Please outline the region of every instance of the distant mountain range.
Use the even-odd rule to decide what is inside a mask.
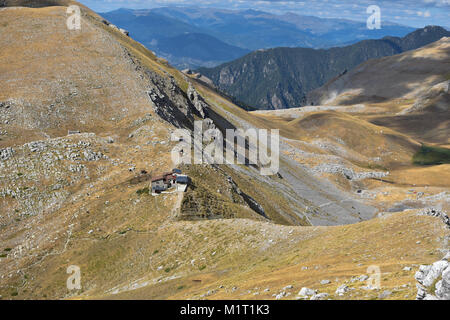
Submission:
[[[364,39],[377,39],[388,35],[393,36],[403,36],[415,29],[413,28],[385,22],[380,30],[368,30],[365,23],[341,19],[326,19],[310,16],[303,16],[291,13],[277,15],[255,10],[246,10],[242,11],[192,7],[165,7],[153,9],[139,10],[121,9],[101,14],[109,21],[129,31],[133,37],[178,68],[212,67],[235,59],[251,51],[264,48],[289,47],[325,48],[351,44]]]
[[[250,52],[249,50],[243,49],[223,42],[212,36],[202,33],[187,33],[159,40],[157,44],[159,50],[165,53],[165,57],[170,61],[176,61],[179,66],[214,65],[220,64],[224,61],[229,61],[241,57]]]
[[[418,48],[438,40],[445,36],[450,36],[450,32],[439,26],[429,26],[417,30],[402,38],[389,36],[379,40],[365,40],[349,46],[326,49],[296,48],[278,48],[266,50],[258,50],[234,61],[223,64],[214,68],[199,68],[199,72],[211,79],[218,89],[234,97],[248,106],[258,109],[278,109],[303,106],[306,102],[306,93],[318,88],[333,78],[343,74],[361,63],[370,59],[394,55],[410,50]]]

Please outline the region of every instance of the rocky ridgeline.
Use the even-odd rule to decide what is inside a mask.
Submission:
[[[186,94],[179,86],[174,77],[167,73],[163,76],[147,68],[129,52],[126,53],[128,57],[135,69],[147,83],[147,87],[146,92],[157,115],[164,120],[179,128],[193,128],[194,115],[203,119],[204,125],[208,129],[215,128],[212,120],[208,118],[208,111],[210,107],[195,89],[190,82]]]
[[[181,128],[186,127],[193,127],[194,115],[195,115],[203,119],[204,127],[207,129],[215,128],[212,120],[207,117],[209,106],[193,87],[190,83],[187,95],[180,89],[173,78],[169,77],[170,81],[150,71],[145,72],[150,79],[151,84],[147,92],[154,106],[155,112],[163,119],[177,127]]]
[[[423,215],[435,217],[440,218],[447,227],[448,228],[450,229],[450,219],[446,213],[446,212],[433,208],[426,208],[419,212],[419,215]]]
[[[104,19],[103,18],[102,23],[108,26],[112,29],[118,31],[127,36],[129,36],[129,31],[126,30],[118,27],[116,25],[112,24],[108,21]]]
[[[416,273],[415,277],[417,281],[417,288],[418,290],[416,300],[450,300],[450,252],[441,260],[436,262],[431,265],[421,265],[418,272]]]

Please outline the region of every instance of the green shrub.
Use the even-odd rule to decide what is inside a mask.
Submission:
[[[420,165],[432,165],[445,164],[450,163],[450,149],[422,145],[420,149],[413,157],[413,164]]]
[[[148,187],[141,189],[137,190],[136,194],[137,193],[139,195],[145,194],[149,194],[149,188]]]

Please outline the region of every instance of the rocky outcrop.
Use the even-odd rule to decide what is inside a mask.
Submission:
[[[4,216],[13,219],[50,213],[59,210],[71,195],[69,188],[80,188],[86,181],[90,181],[91,177],[97,177],[99,167],[115,167],[114,160],[102,153],[106,150],[106,140],[93,134],[86,133],[75,136],[50,139],[43,141],[33,141],[13,148],[0,149],[0,210]],[[5,199],[13,202],[12,206],[5,205]]]
[[[399,113],[402,115],[422,111],[429,106],[439,101],[439,99],[445,99],[446,96],[448,100],[450,92],[450,80],[448,80],[437,84],[430,88],[425,94],[418,96],[413,105]],[[448,104],[444,100],[442,104],[444,106],[441,108],[448,108]],[[438,102],[437,105],[441,105]]]
[[[341,285],[336,291],[335,293],[340,296],[342,296],[349,291],[350,291],[350,288],[349,287],[345,285]]]
[[[126,30],[122,28],[117,27],[116,25],[112,24],[105,20],[102,21],[102,22],[110,27],[115,30],[118,31],[127,36],[129,36],[129,32]]]
[[[209,107],[207,103],[204,100],[198,93],[192,85],[190,82],[188,87],[187,94],[188,98],[195,108],[200,114],[203,119],[206,118],[207,114],[207,110]]]
[[[418,290],[416,300],[450,300],[450,252],[448,252],[446,256],[441,260],[436,262],[431,265],[421,265],[418,272],[416,273],[415,277],[417,281],[417,288]]]
[[[127,36],[129,36],[129,31],[128,31],[124,29],[120,28],[119,31],[123,34]]]
[[[9,106],[11,106],[9,102],[0,102],[0,108],[4,108],[7,109],[11,107]]]
[[[9,124],[13,119],[13,103],[9,101],[5,101],[7,102],[0,102],[0,124]]]
[[[237,193],[253,211],[266,218],[268,218],[264,210],[264,209],[257,201],[247,194],[241,191],[241,190],[230,176],[227,176],[227,180],[231,186],[233,191]]]
[[[305,287],[304,287],[299,291],[298,296],[305,297],[313,296],[317,294],[317,290],[315,290]]]
[[[192,127],[193,119],[193,109],[194,109],[186,98],[184,93],[173,78],[169,77],[170,78],[163,77],[149,70],[148,69],[145,73],[149,80],[149,88],[147,92],[149,97],[153,103],[155,111],[163,120],[165,120],[179,128],[186,127]]]
[[[208,129],[215,128],[213,121],[207,117],[209,106],[205,101],[190,83],[186,93],[182,90],[172,75],[163,76],[147,68],[127,50],[127,55],[131,62],[134,66],[136,71],[140,73],[141,78],[146,80],[148,84],[146,92],[151,102],[156,113],[164,120],[179,128],[193,128],[194,114],[204,120],[204,126]]]
[[[10,148],[0,149],[0,161],[5,161],[9,159],[13,154],[13,149],[9,147]]]
[[[187,75],[189,75],[193,74],[193,71],[191,69],[187,68],[185,69],[183,69],[182,72]]]
[[[345,167],[344,165],[338,164],[327,163],[323,163],[311,169],[313,172],[318,174],[323,173],[340,174],[349,180],[357,181],[367,179],[381,179],[389,175],[389,172],[384,172],[380,171],[376,172],[355,172],[353,169]]]
[[[29,148],[31,152],[38,152],[45,151],[47,147],[47,144],[44,142],[46,141],[33,141],[35,142],[31,142],[27,144],[26,144]]]
[[[433,208],[426,208],[419,212],[419,215],[423,215],[435,217],[440,218],[447,227],[448,228],[450,229],[450,219],[446,213],[440,210]]]
[[[314,295],[309,299],[312,300],[326,300],[324,299],[328,298],[329,294],[327,293],[319,293]]]

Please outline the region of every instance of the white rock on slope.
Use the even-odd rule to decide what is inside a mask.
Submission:
[[[421,265],[418,272],[416,273],[415,277],[417,281],[417,288],[418,290],[416,300],[450,300],[450,252],[441,260],[436,262],[431,265]]]
[[[441,219],[443,223],[448,227],[446,228],[450,228],[450,219],[446,212],[435,208],[426,208],[424,209],[417,214],[420,215],[424,215],[428,216],[437,217]]]
[[[307,297],[308,296],[312,296],[316,294],[317,294],[317,290],[315,290],[308,288],[304,287],[299,291],[298,295],[301,296]]]
[[[350,289],[349,287],[345,285],[341,285],[336,291],[335,293],[339,295],[340,296],[341,296],[348,292]]]
[[[326,293],[318,293],[320,294],[316,294],[311,297],[310,300],[322,300],[328,297],[329,295]]]

